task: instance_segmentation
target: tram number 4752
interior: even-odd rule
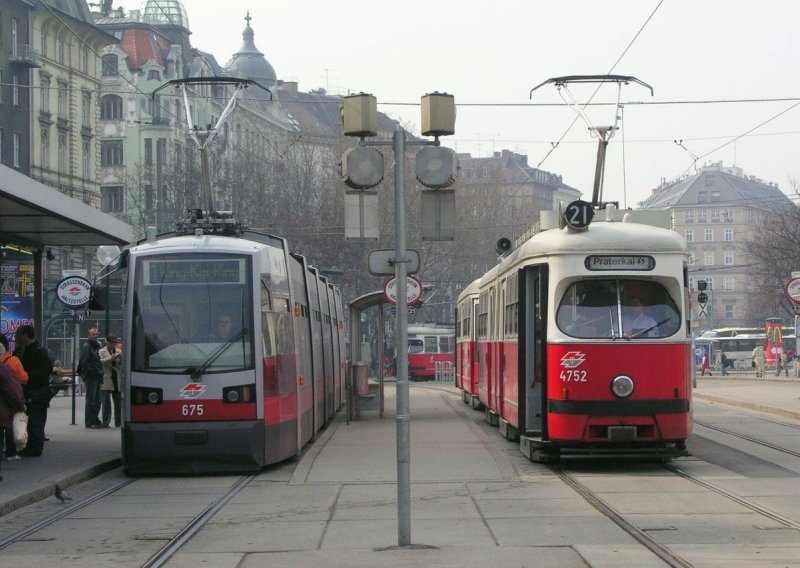
[[[560,373],[560,379],[564,382],[587,382],[587,372],[583,370],[564,370],[562,369]]]
[[[202,416],[204,413],[204,406],[201,404],[184,404],[181,411],[183,416]]]

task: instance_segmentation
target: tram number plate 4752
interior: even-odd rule
[[[202,416],[204,413],[204,408],[203,404],[183,404],[181,411],[183,416]]]
[[[562,369],[560,373],[560,379],[564,382],[587,382],[587,372],[584,370],[566,370]]]

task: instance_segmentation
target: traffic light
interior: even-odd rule
[[[704,280],[699,280],[697,283],[697,287],[698,291],[705,291],[707,288],[707,282]]]

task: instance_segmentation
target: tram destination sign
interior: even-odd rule
[[[584,265],[587,269],[593,271],[617,271],[621,270],[634,271],[649,271],[654,269],[656,264],[655,260],[652,256],[642,255],[592,255],[586,257]]]
[[[144,264],[145,285],[196,284],[243,284],[245,275],[244,259],[208,259],[162,260],[146,260]]]

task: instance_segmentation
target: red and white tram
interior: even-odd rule
[[[475,326],[479,294],[480,279],[477,279],[464,289],[459,296],[457,301],[456,324],[456,372],[455,379],[456,387],[461,390],[464,402],[477,408],[480,403],[478,395],[478,373],[476,351],[476,330]]]
[[[177,474],[259,470],[266,465],[294,456],[334,415],[343,402],[344,337],[341,293],[298,255],[291,254],[284,238],[247,232],[243,238],[198,232],[142,243],[126,252],[119,263],[127,266],[124,333],[123,464],[129,474]]]
[[[691,363],[686,244],[678,234],[663,227],[631,221],[646,212],[620,212],[610,208],[596,213],[606,218],[577,228],[568,227],[543,230],[503,258],[479,280],[476,328],[478,395],[490,423],[499,424],[501,432],[510,439],[520,438],[522,452],[535,461],[547,461],[569,456],[595,456],[668,458],[685,454],[685,441],[691,432]],[[469,302],[475,291],[468,289],[460,296],[460,302]]]
[[[436,376],[437,365],[445,366],[452,371],[455,361],[455,331],[453,327],[432,325],[416,325],[408,327],[408,371],[410,380],[433,380]]]

